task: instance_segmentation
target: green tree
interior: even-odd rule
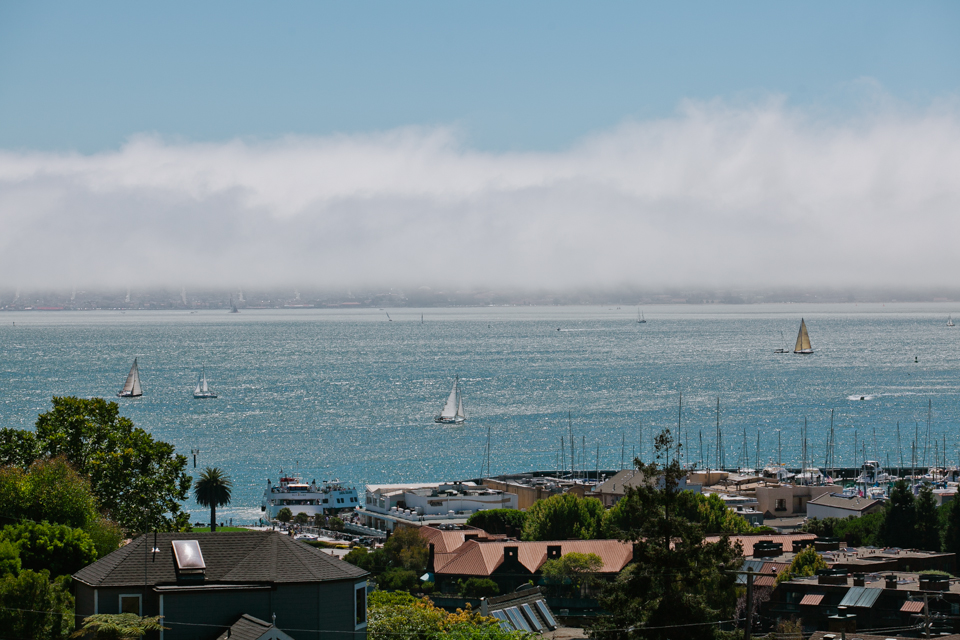
[[[943,551],[960,554],[960,499],[955,498],[945,506],[946,524],[944,534]]]
[[[77,473],[64,457],[41,459],[34,462],[26,469],[11,467],[0,469],[0,514],[7,523],[24,519],[53,522],[77,528],[85,528],[100,518],[97,501],[86,477]]]
[[[38,416],[34,439],[11,429],[0,430],[0,450],[7,459],[24,465],[37,459],[63,457],[83,476],[88,478],[94,495],[105,514],[129,531],[182,529],[188,526],[189,515],[183,512],[180,505],[187,498],[191,479],[186,473],[186,457],[175,453],[173,445],[155,439],[147,432],[134,426],[130,419],[119,416],[119,405],[99,398],[54,397],[52,410]]]
[[[293,517],[293,513],[288,507],[284,507],[279,510],[277,514],[276,519],[282,523],[289,523]]]
[[[541,568],[543,577],[550,583],[562,586],[569,583],[572,588],[582,596],[589,585],[591,579],[603,566],[603,562],[599,555],[591,553],[585,553],[570,552],[556,559],[547,560]]]
[[[344,528],[344,524],[343,520],[338,517],[334,516],[330,517],[327,523],[327,528],[333,531],[343,532]]]
[[[194,486],[195,501],[201,506],[211,509],[210,522],[211,533],[216,531],[216,507],[227,505],[231,502],[232,482],[222,469],[214,467],[206,467],[201,473]]]
[[[732,619],[737,601],[734,570],[742,564],[741,550],[731,545],[725,536],[715,543],[705,543],[702,526],[678,515],[681,509],[680,479],[686,474],[679,464],[681,446],[675,442],[668,429],[655,438],[655,461],[647,464],[637,459],[635,464],[644,477],[659,479],[657,483],[643,483],[628,488],[623,499],[623,538],[634,542],[633,563],[623,570],[614,582],[604,587],[599,598],[600,606],[613,614],[598,620],[590,631],[590,637],[602,640],[624,639],[637,636],[626,630],[646,627],[641,637],[651,640],[665,638],[676,640],[716,638],[721,635],[716,622]],[[676,627],[680,621],[687,626]]]
[[[508,526],[517,531],[522,531],[525,523],[527,514],[525,512],[514,509],[493,509],[487,510],[479,511],[471,515],[466,522],[467,525],[482,529],[490,534],[506,534]]]
[[[398,567],[393,567],[387,569],[377,577],[377,581],[379,588],[388,591],[414,591],[419,585],[419,580],[418,575],[415,571]]]
[[[303,525],[307,524],[309,520],[309,516],[304,512],[298,512],[294,518],[294,521],[296,524]]]
[[[601,535],[604,509],[600,500],[591,497],[581,498],[569,492],[552,496],[536,502],[528,509],[523,531],[522,539],[536,541],[578,539],[593,539]]]
[[[369,551],[364,547],[355,547],[343,557],[344,560],[358,567],[375,575],[383,573],[389,566],[389,560],[386,553],[382,548]]]
[[[495,596],[499,594],[499,587],[495,581],[489,578],[472,577],[465,581],[461,581],[459,585],[460,589],[460,595],[465,598],[482,598]]]
[[[817,570],[827,569],[829,567],[820,554],[818,554],[812,546],[808,546],[800,552],[796,554],[789,567],[778,575],[776,579],[777,584],[783,581],[789,580],[795,577],[811,576],[816,575]]]
[[[22,567],[17,546],[9,541],[0,539],[0,577],[11,575],[15,576],[19,575]]]
[[[367,637],[371,640],[395,640],[400,637],[409,640],[446,640],[451,637],[460,640],[522,640],[531,636],[518,632],[502,632],[495,618],[482,616],[470,609],[449,613],[437,607],[426,597],[419,599],[405,592],[375,591],[369,595]]]
[[[753,526],[745,519],[727,506],[719,496],[715,494],[704,495],[698,492],[684,491],[679,495],[678,506],[678,516],[701,525],[705,534],[736,534],[753,532]]]
[[[0,431],[0,466],[11,466],[23,469],[29,466],[40,456],[39,446],[33,432],[3,427]]]
[[[15,525],[9,525],[0,530],[0,539],[11,542],[17,546],[22,568],[35,571],[46,570],[54,577],[68,576],[98,559],[95,546],[88,534],[81,529],[75,529],[65,525],[25,521]]]
[[[22,569],[17,575],[9,574],[0,579],[0,632],[6,638],[41,639],[65,639],[73,628],[74,608],[74,600],[67,587],[68,578],[61,579],[51,582],[47,571],[36,572]]]
[[[915,502],[915,511],[916,533],[914,538],[913,547],[929,551],[941,551],[941,537],[940,520],[938,516],[936,501],[931,486],[923,485]]]
[[[885,513],[880,534],[882,540],[885,545],[895,547],[913,548],[916,531],[916,513],[915,500],[909,483],[905,480],[900,480],[895,483],[885,506]]]
[[[411,527],[400,527],[393,532],[384,545],[383,549],[391,566],[411,570],[420,576],[425,571],[429,558],[429,549],[425,539],[420,534],[419,529]]]
[[[121,614],[97,614],[85,618],[82,627],[72,634],[71,638],[81,638],[85,640],[138,640],[151,631],[158,631],[168,629],[162,626],[160,616],[152,617],[141,617],[131,613],[123,613]]]

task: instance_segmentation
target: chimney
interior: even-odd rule
[[[428,562],[426,570],[429,573],[435,573],[435,544],[433,543],[428,544],[429,549]]]
[[[464,542],[466,542],[472,540],[476,540],[480,537],[478,533],[468,533],[470,534],[465,534],[464,538]]]
[[[885,588],[890,589],[898,589],[898,577],[894,574],[889,574],[885,576]]]
[[[547,545],[547,560],[559,559],[562,554],[562,549],[561,545]]]

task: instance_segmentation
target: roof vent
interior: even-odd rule
[[[205,569],[205,565],[199,544],[197,540],[173,540],[172,545],[177,568],[178,575],[196,575],[203,576]]]

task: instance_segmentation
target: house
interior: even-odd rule
[[[881,510],[883,506],[881,501],[873,498],[845,495],[838,493],[824,493],[808,501],[806,506],[808,518],[822,519],[827,517],[844,518],[851,516],[858,517]]]
[[[427,572],[434,574],[438,589],[442,591],[454,591],[458,581],[474,577],[489,578],[497,582],[501,592],[511,591],[520,585],[539,578],[543,564],[549,559],[557,559],[571,552],[599,555],[603,564],[597,574],[612,577],[619,573],[633,558],[633,544],[612,540],[521,541],[502,539],[476,539],[470,538],[454,550],[436,554],[436,544],[430,543],[431,553]]]
[[[335,638],[366,638],[366,572],[279,532],[164,533],[146,534],[72,575],[77,622],[93,614],[134,613],[141,616],[162,616],[166,631],[151,633],[153,640],[213,640],[236,625],[255,633],[258,623],[264,631],[255,638],[317,640],[319,631],[335,632]]]
[[[776,486],[757,487],[755,492],[759,510],[768,518],[782,518],[807,513],[807,505],[809,501],[821,495],[837,491],[838,487],[831,485],[818,486],[804,485],[774,485]]]

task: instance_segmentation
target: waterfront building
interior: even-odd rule
[[[465,523],[470,516],[481,510],[500,509],[517,509],[517,495],[476,485],[472,482],[453,482],[449,483],[430,483],[375,485],[367,485],[363,502],[357,512],[363,525],[380,530],[391,531],[400,526],[413,526],[418,527],[434,523]]]

